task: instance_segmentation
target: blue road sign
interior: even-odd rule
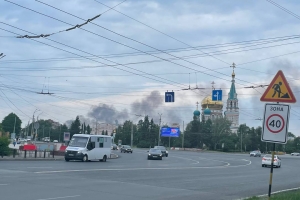
[[[222,101],[222,90],[213,90],[212,93],[212,101]]]
[[[165,92],[165,102],[174,102],[175,100],[175,96],[174,92]]]

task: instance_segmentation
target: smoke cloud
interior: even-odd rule
[[[116,120],[120,121],[129,119],[128,113],[129,112],[125,109],[121,111],[117,111],[113,106],[110,106],[106,104],[100,104],[100,105],[92,107],[92,109],[88,114],[88,116],[99,121],[99,122],[103,122],[112,124],[116,122]]]
[[[134,101],[136,102],[132,103],[131,108],[132,112],[133,112],[138,115],[148,115],[151,119],[156,113],[156,109],[157,111],[158,107],[163,105],[164,99],[161,95],[159,91],[152,91],[150,94],[140,101]]]

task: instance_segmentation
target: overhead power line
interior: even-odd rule
[[[176,83],[177,84],[177,82],[166,79],[165,78],[163,79],[160,77],[156,76],[154,77],[158,77],[159,79],[152,78],[145,75],[139,75],[140,76],[149,79],[164,83],[176,86],[177,87],[184,87],[179,85],[184,85],[180,83],[177,85],[176,85],[169,83],[170,82]],[[34,41],[51,47],[77,56],[82,56],[78,54],[52,45],[30,38],[27,38]],[[92,56],[97,56],[90,53],[77,48],[72,47],[68,45],[53,40],[48,38],[43,38],[45,39],[61,45],[71,48],[84,53],[88,54]],[[150,74],[133,68],[104,58],[101,59],[103,59],[116,64],[119,65],[121,65],[125,67],[136,71],[141,72],[150,76],[154,76],[153,75]],[[133,74],[138,75],[138,74],[134,72],[118,67],[114,66],[110,66],[113,68]],[[11,25],[3,22],[0,22],[1,23],[6,25],[31,34],[33,33],[27,31]],[[106,64],[96,60],[88,58],[85,59],[89,60],[102,64]],[[19,34],[13,32],[5,29],[0,28],[0,29],[14,34],[19,35]],[[168,82],[165,81],[170,81]]]
[[[300,16],[296,14],[282,6],[271,0],[265,0],[277,7],[289,14],[300,20]]]
[[[162,51],[161,50],[143,43],[136,40],[123,35],[99,25],[92,22],[90,23],[106,30],[124,38],[128,39],[148,47],[154,49],[158,51]],[[108,38],[106,37],[90,31],[83,28],[79,28],[87,32],[98,36],[113,42],[141,52],[146,53],[146,52],[116,41]],[[31,11],[50,18],[66,24],[71,25],[71,24],[61,20],[42,13],[23,6],[18,5],[20,4],[12,3],[23,8],[27,9]],[[184,66],[184,65],[169,61],[163,58],[156,56],[152,54],[147,54],[152,56],[169,62],[182,67],[196,71],[201,72],[199,71],[190,67]],[[36,0],[37,1],[48,6],[60,11],[77,18],[83,20],[85,20],[79,17],[62,10],[50,5],[40,1]],[[196,65],[202,68],[209,69],[209,68],[203,66],[196,63],[191,62],[185,59],[181,59],[184,61],[188,62],[188,63]],[[200,72],[202,73],[213,77],[227,81],[231,81],[211,74]],[[212,71],[216,72],[216,73],[224,75],[228,77],[228,75],[214,70],[210,69]],[[176,58],[180,58],[178,57],[163,51],[162,52],[167,54]],[[239,80],[243,82],[247,82],[250,83],[250,82],[240,79],[237,78],[237,80]],[[202,53],[206,53],[204,52],[200,50]],[[244,85],[240,83],[236,83],[242,85]]]
[[[65,32],[73,30],[77,28],[79,28],[87,24],[96,19],[105,13],[111,10],[111,9],[116,7],[126,1],[127,0],[125,0],[120,3],[109,9],[102,13],[97,15],[90,19],[87,19],[84,23],[80,24],[78,24],[70,28],[59,31],[52,33],[48,34],[32,35],[31,36],[29,35],[16,36],[16,38],[42,38],[47,37],[63,32]],[[12,2],[7,0],[3,0],[11,3],[14,3]]]

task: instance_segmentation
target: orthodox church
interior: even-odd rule
[[[194,116],[200,120],[200,118],[206,120],[211,119],[212,121],[218,118],[226,117],[228,120],[232,122],[231,127],[230,126],[232,133],[237,133],[237,132],[239,125],[239,113],[238,100],[235,85],[235,75],[234,71],[235,65],[233,62],[233,68],[231,85],[226,104],[226,110],[223,117],[223,102],[221,101],[213,101],[212,99],[212,95],[206,96],[201,102],[201,113],[198,109],[198,105],[199,103],[197,101],[197,108],[194,112]]]

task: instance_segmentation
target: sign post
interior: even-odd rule
[[[279,70],[260,99],[261,101],[272,102],[278,102],[276,103],[267,103],[265,104],[262,134],[260,139],[264,142],[273,143],[270,174],[268,195],[268,199],[270,200],[271,195],[274,161],[275,145],[276,143],[281,144],[286,144],[287,142],[288,126],[289,122],[290,106],[285,104],[279,104],[279,102],[291,103],[295,103],[296,99],[282,71]]]

